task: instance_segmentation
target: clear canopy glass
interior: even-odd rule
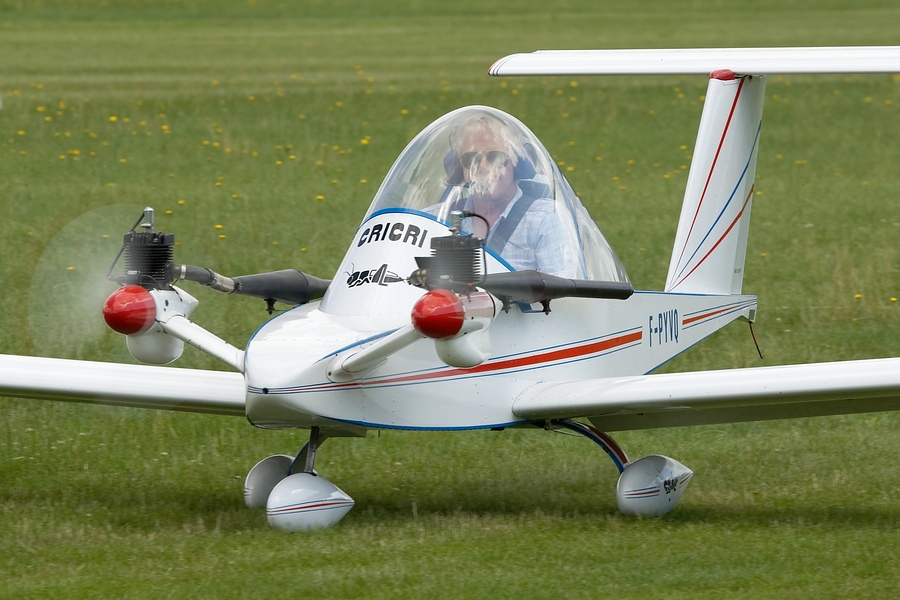
[[[463,231],[484,239],[486,250],[510,270],[534,269],[551,274],[581,279],[628,282],[627,274],[620,261],[542,144],[524,124],[504,112],[484,106],[472,106],[458,109],[438,119],[414,138],[397,159],[374,198],[364,221],[383,211],[418,213],[450,225],[450,212],[464,211]],[[497,201],[484,199],[504,196]]]

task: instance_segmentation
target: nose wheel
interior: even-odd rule
[[[353,499],[329,481],[317,475],[314,465],[318,447],[328,437],[320,433],[319,427],[313,426],[310,431],[310,440],[293,459],[287,455],[276,455],[268,457],[255,465],[248,474],[244,486],[244,496],[247,506],[253,508],[266,508],[267,520],[273,528],[285,531],[299,531],[329,527],[340,521],[354,505]]]

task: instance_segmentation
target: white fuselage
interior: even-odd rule
[[[364,348],[410,323],[410,310],[424,291],[403,280],[416,268],[415,257],[430,255],[428,239],[449,234],[447,227],[425,215],[409,212],[389,212],[373,215],[359,230],[324,299],[283,313],[262,327],[251,340],[246,350],[247,416],[257,426],[269,428],[320,426],[329,429],[350,428],[456,429],[505,427],[524,422],[512,413],[513,400],[524,390],[537,382],[645,374],[740,316],[752,320],[756,309],[755,296],[679,294],[637,291],[628,301],[567,298],[552,301],[548,315],[539,306],[513,304],[507,312],[499,312],[486,332],[490,350],[488,359],[473,368],[450,367],[438,357],[432,338],[417,339],[350,381],[334,381],[327,375],[334,356],[355,348]],[[488,273],[507,270],[500,261],[488,254]]]

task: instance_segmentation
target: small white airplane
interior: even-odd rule
[[[664,291],[633,291],[624,268],[540,141],[517,118],[483,105],[458,109],[435,121],[410,142],[386,176],[332,281],[289,270],[231,278],[173,261],[174,235],[155,231],[150,208],[123,238],[124,271],[110,277],[120,284],[102,309],[108,325],[125,336],[132,355],[144,364],[165,365],[179,357],[186,343],[223,361],[233,372],[0,355],[0,395],[243,416],[259,428],[309,428],[310,440],[296,456],[272,455],[252,467],[243,485],[246,505],[265,509],[269,523],[279,530],[303,530],[334,525],[354,506],[352,498],[313,470],[319,445],[328,437],[363,436],[371,429],[456,430],[517,427],[566,428],[597,442],[618,467],[617,505],[624,514],[663,515],[675,507],[693,473],[670,457],[651,455],[634,461],[604,432],[900,409],[900,358],[655,375],[650,372],[732,321],[756,319],[757,297],[741,293],[759,139],[766,74],[900,72],[900,47],[555,51],[512,55],[493,64],[492,75],[705,74],[710,79]],[[297,305],[263,324],[242,351],[189,320],[198,302],[175,282],[195,281],[219,290]],[[512,203],[499,205],[485,200],[511,179],[515,185]]]

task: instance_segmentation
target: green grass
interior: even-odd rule
[[[0,352],[129,361],[123,341],[101,325],[97,306],[109,289],[103,278],[123,234],[146,204],[157,208],[159,229],[176,234],[178,259],[233,275],[291,266],[330,278],[383,175],[408,140],[439,115],[465,104],[487,104],[509,111],[530,126],[553,154],[625,263],[637,288],[662,286],[706,83],[702,78],[487,78],[486,67],[505,54],[542,48],[895,44],[900,12],[891,2],[638,3],[520,1],[512,14],[499,3],[228,2],[0,1],[0,192],[4,249]],[[664,452],[697,472],[678,509],[663,519],[624,519],[615,512],[613,465],[586,440],[536,431],[371,434],[367,439],[331,440],[321,449],[317,469],[353,496],[357,506],[335,529],[291,536],[270,531],[261,512],[244,509],[239,488],[249,467],[268,454],[294,452],[305,442],[304,433],[258,431],[239,419],[3,399],[0,447],[0,597],[206,597],[210,596],[459,597],[658,597],[679,593],[695,597],[868,597],[893,595],[898,580],[897,415],[885,414],[625,433],[616,436],[632,456]],[[900,213],[899,78],[875,75],[772,78],[769,82],[744,290],[761,298],[757,334],[767,359],[760,362],[745,327],[733,326],[666,366],[671,371],[900,355]],[[195,320],[239,346],[266,317],[261,302],[190,288],[201,301]],[[217,362],[189,349],[179,365],[219,369]]]

